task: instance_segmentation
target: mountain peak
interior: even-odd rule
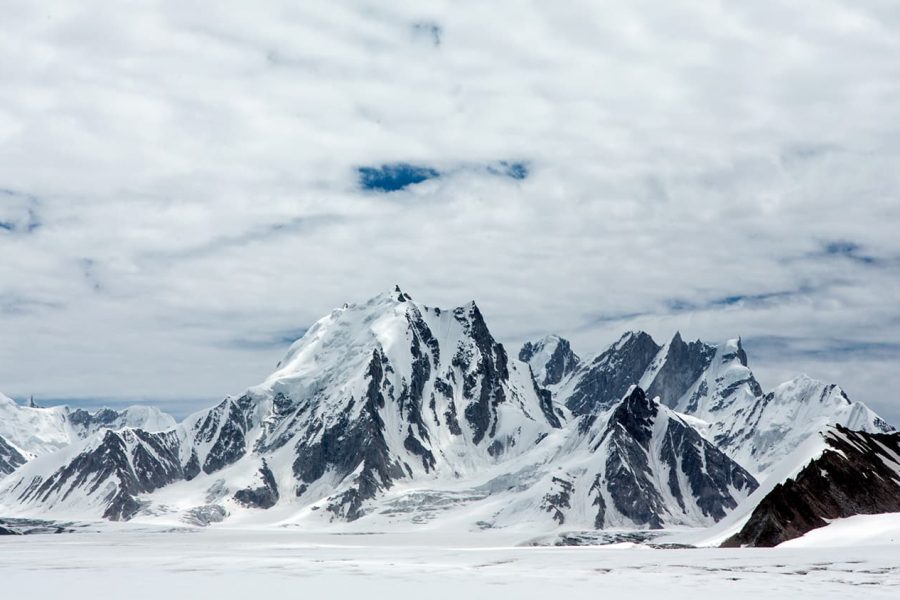
[[[648,435],[653,420],[659,411],[659,404],[648,397],[643,389],[637,385],[633,385],[613,413],[612,420],[629,429],[634,436]]]
[[[400,285],[395,285],[393,292],[395,295],[398,302],[402,302],[411,301],[412,299],[410,295],[401,290]]]
[[[664,359],[647,390],[648,395],[652,397],[659,397],[662,404],[672,407],[686,393],[691,386],[710,365],[715,355],[716,349],[703,343],[698,340],[687,344],[682,338],[680,332],[676,332],[664,351],[665,355]]]
[[[586,361],[579,369],[579,378],[571,394],[566,400],[566,406],[576,415],[593,413],[609,408],[621,399],[631,385],[638,383],[643,373],[647,370],[660,348],[649,335],[643,332],[629,332],[590,361]]]
[[[642,330],[631,330],[624,333],[613,345],[613,347],[620,349],[625,347],[626,345],[635,343],[642,344],[651,343],[655,346],[655,342],[652,337],[646,332]]]
[[[398,286],[400,285],[396,285],[370,298],[370,299],[362,303],[362,306],[389,305],[395,305],[412,301],[412,297]],[[341,309],[353,308],[361,305],[355,303],[345,303]]]
[[[565,378],[576,370],[580,362],[580,358],[572,351],[569,341],[555,334],[550,334],[534,342],[526,342],[519,351],[518,357],[520,361],[529,364],[538,384],[546,386],[558,384]]]
[[[742,341],[740,337],[726,340],[723,346],[722,359],[724,361],[732,361],[737,359],[742,366],[747,367],[748,363],[747,355],[742,345]]]

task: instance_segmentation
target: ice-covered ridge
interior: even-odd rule
[[[105,429],[139,428],[153,432],[175,427],[175,419],[155,407],[133,406],[120,410],[106,408],[94,411],[58,406],[52,407],[24,406],[0,393],[0,438],[29,460],[38,456],[61,449],[75,442],[89,437]]]
[[[605,410],[619,397],[627,386],[636,384],[680,414],[695,419],[692,423],[713,443],[760,478],[764,478],[808,438],[822,431],[829,425],[839,425],[870,432],[892,432],[892,427],[862,403],[850,400],[838,386],[801,376],[764,393],[748,364],[748,358],[739,338],[730,339],[716,347],[699,341],[685,342],[679,333],[660,347],[644,332],[628,332],[598,355],[585,361],[558,384],[548,387],[555,400],[578,415]],[[532,357],[532,369],[540,370],[541,364],[533,364],[540,356]]]
[[[764,394],[752,374],[739,338],[716,346],[675,336],[661,347],[647,333],[630,331],[601,353],[581,361],[564,339],[552,335],[524,348],[517,362],[493,336],[475,302],[449,310],[425,306],[397,288],[362,303],[345,305],[322,318],[296,342],[266,381],[187,418],[176,427],[155,433],[136,428],[92,437],[84,444],[23,467],[0,486],[0,511],[24,515],[83,510],[86,516],[198,524],[227,520],[237,524],[281,523],[304,528],[332,527],[395,528],[444,525],[472,529],[648,528],[707,525],[725,518],[756,487],[755,474],[770,474],[780,457],[818,432],[820,422],[849,421],[868,427],[888,426],[830,387],[801,382]],[[785,427],[784,422],[804,418],[804,427]]]
[[[187,418],[174,429],[153,434],[134,429],[92,438],[57,455],[24,467],[0,489],[0,505],[9,515],[83,510],[87,515],[199,523],[219,520],[281,522],[316,526],[365,520],[368,526],[410,526],[433,519],[469,528],[654,527],[676,524],[705,524],[719,519],[755,486],[752,477],[705,440],[676,414],[634,390],[613,400],[604,414],[574,414],[538,384],[529,366],[512,359],[493,337],[475,302],[448,311],[427,306],[396,289],[359,304],[346,304],[320,320],[292,345],[274,373],[261,384]],[[561,366],[576,370],[577,359],[557,337],[546,342],[548,356],[562,356]],[[647,351],[644,335],[621,344]],[[654,499],[636,510],[631,499],[647,493]]]

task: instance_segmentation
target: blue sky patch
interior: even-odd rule
[[[871,265],[876,263],[878,259],[872,256],[864,254],[860,245],[852,241],[840,240],[826,242],[823,247],[824,254],[828,256],[842,257],[857,262],[864,264]]]
[[[530,172],[527,163],[521,162],[515,162],[501,161],[487,169],[493,174],[509,177],[515,180],[523,180],[527,178]]]
[[[440,172],[430,167],[405,163],[392,163],[374,167],[361,167],[357,168],[360,187],[365,190],[383,192],[395,192],[440,176]]]

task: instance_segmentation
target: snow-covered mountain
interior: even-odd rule
[[[159,431],[173,427],[176,423],[172,417],[153,407],[135,406],[119,411],[105,408],[93,412],[61,406],[47,408],[21,405],[0,393],[0,475],[6,474],[32,458],[64,448],[77,441],[88,438],[105,429],[121,429],[127,427],[141,428],[147,431]]]
[[[27,460],[20,451],[0,436],[0,477],[13,471],[27,461]]]
[[[536,381],[542,386],[551,386],[557,384],[572,373],[579,366],[580,359],[572,350],[568,341],[555,335],[549,335],[535,342],[526,342],[520,350],[518,357],[520,361],[528,363],[532,370]]]
[[[174,428],[154,433],[132,428],[101,433],[25,464],[0,484],[0,508],[4,513],[177,520],[199,523],[230,519],[316,525],[357,521],[371,527],[400,523],[419,524],[436,520],[469,528],[528,526],[534,528],[650,527],[710,523],[722,517],[757,486],[752,476],[696,432],[690,421],[647,397],[633,382],[615,388],[621,393],[588,410],[572,410],[534,380],[533,367],[510,358],[503,346],[494,339],[474,302],[450,311],[424,306],[397,289],[362,304],[346,305],[317,322],[290,350],[267,381],[187,419]],[[548,356],[539,381],[570,381],[579,361],[558,341],[552,350],[546,342],[532,354]]]
[[[557,468],[535,489],[546,489],[540,504],[561,525],[592,526],[596,528],[658,528],[675,525],[709,525],[722,518],[758,486],[750,474],[707,441],[679,415],[646,396],[641,388],[632,386],[624,398],[607,411],[578,417],[571,422],[573,432],[549,462]],[[519,502],[512,502],[509,510],[516,511]]]
[[[839,387],[801,376],[765,394],[749,367],[747,357],[739,339],[730,340],[717,347],[697,341],[687,343],[677,333],[667,344],[660,346],[645,332],[630,332],[594,358],[585,360],[567,377],[550,386],[554,400],[565,405],[575,414],[586,414],[607,409],[628,386],[637,384],[647,391],[648,396],[659,398],[661,403],[687,418],[708,439],[737,462],[763,479],[778,462],[788,455],[806,439],[833,424],[870,432],[888,432],[894,429],[863,404],[851,401]],[[532,369],[539,372],[544,366],[531,363]]]
[[[826,525],[832,520],[856,515],[900,512],[900,433],[886,434],[872,434],[848,429],[837,424],[821,434],[821,450],[795,473],[776,484],[757,504],[738,532],[725,540],[723,546],[774,546],[812,530]]]

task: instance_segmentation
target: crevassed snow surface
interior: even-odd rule
[[[101,600],[126,597],[131,600],[197,598],[233,599],[307,597],[389,599],[531,598],[645,598],[675,600],[701,597],[770,599],[895,598],[900,594],[900,545],[853,548],[656,550],[632,544],[597,547],[519,547],[520,540],[506,536],[369,534],[352,536],[299,534],[288,530],[206,530],[194,533],[137,531],[132,529],[99,533],[0,537],[0,575],[4,597],[56,598]]]

